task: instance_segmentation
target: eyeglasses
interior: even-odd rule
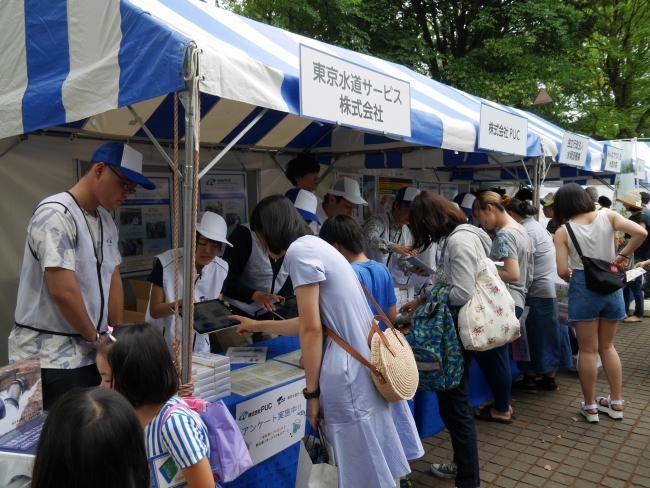
[[[111,165],[106,165],[122,182],[123,186],[123,190],[129,193],[130,195],[135,193],[136,192],[137,184],[132,184],[128,182],[115,170],[113,168]]]

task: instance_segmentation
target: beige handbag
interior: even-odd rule
[[[353,348],[330,329],[323,325],[325,331],[330,338],[371,371],[373,381],[381,394],[388,402],[396,402],[402,400],[410,400],[414,396],[418,386],[419,376],[414,355],[410,346],[402,333],[396,330],[364,285],[360,282],[364,292],[380,315],[374,317],[368,339],[368,343],[370,350],[370,363]],[[378,320],[385,322],[387,326],[386,332],[382,332],[378,325]]]

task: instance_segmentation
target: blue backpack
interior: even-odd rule
[[[409,336],[409,341],[415,357],[419,373],[419,388],[425,391],[443,391],[455,388],[459,385],[464,371],[464,363],[462,350],[458,338],[452,315],[447,303],[448,297],[451,289],[450,285],[438,284],[430,291],[425,304],[416,310],[412,323]]]

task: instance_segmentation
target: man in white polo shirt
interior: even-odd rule
[[[322,204],[318,205],[316,213],[321,225],[328,218],[337,215],[352,215],[357,205],[368,206],[367,202],[362,198],[358,182],[348,178],[338,178],[330,186],[327,193],[324,198]]]
[[[37,354],[41,360],[44,409],[49,410],[58,397],[74,387],[99,385],[101,379],[95,364],[96,348],[102,341],[108,325],[122,324],[124,303],[119,267],[121,260],[117,227],[109,212],[117,209],[138,185],[152,191],[156,186],[142,175],[142,155],[123,143],[111,142],[100,146],[92,156],[90,169],[71,190],[46,198],[38,205],[29,222],[15,313],[15,324],[9,336],[9,361],[17,361]]]

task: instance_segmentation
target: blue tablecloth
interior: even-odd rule
[[[229,483],[220,483],[225,488],[294,488],[299,450],[299,444],[297,443],[292,446],[264,461],[254,466],[237,479]],[[268,347],[267,354],[267,360],[300,349],[298,337],[279,337],[271,340],[256,343],[250,347]],[[279,387],[279,386],[244,397],[233,394],[222,400],[235,418],[236,405]],[[230,369],[235,370],[248,365],[232,365]]]

